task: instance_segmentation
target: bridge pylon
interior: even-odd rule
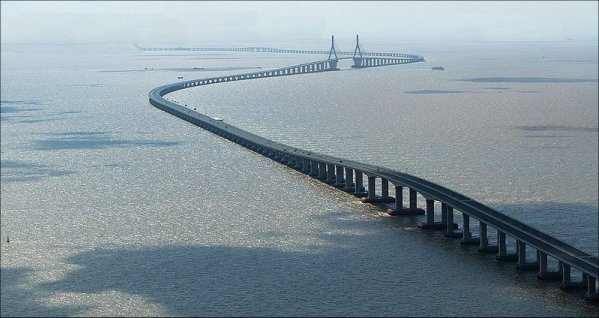
[[[328,62],[330,65],[332,69],[337,69],[337,66],[338,58],[334,44],[334,35],[332,35],[331,38],[331,46],[328,57]],[[334,56],[334,59],[331,59],[332,56]]]
[[[359,44],[359,36],[360,35],[356,34],[356,44],[353,56],[354,65],[351,67],[353,67],[357,68],[362,67],[363,56],[362,55],[362,51]],[[359,54],[359,57],[357,57],[357,54]]]

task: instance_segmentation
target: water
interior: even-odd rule
[[[532,272],[517,272],[512,264],[499,263],[435,232],[423,232],[413,227],[420,217],[389,218],[382,209],[359,203],[355,198],[149,106],[146,93],[154,87],[184,79],[252,71],[254,67],[270,68],[315,60],[317,56],[232,53],[142,52],[128,46],[2,46],[2,158],[1,226],[2,316],[88,316],[291,315],[428,316],[432,315],[519,316],[595,316],[598,308],[582,301],[581,294],[560,292],[555,282],[538,282]],[[370,44],[369,50],[398,51],[425,55],[427,63],[226,83],[172,93],[169,98],[269,138],[303,148],[409,172],[459,191],[597,256],[597,42],[480,43],[475,44]],[[327,48],[326,43],[302,43],[302,47]],[[444,65],[446,72],[429,71],[435,65]],[[264,46],[292,47],[288,44],[270,43]]]

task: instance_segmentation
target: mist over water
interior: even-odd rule
[[[321,56],[247,53],[143,52],[129,45],[41,46],[2,45],[1,158],[1,252],[2,316],[98,316],[102,315],[199,316],[221,315],[418,316],[595,316],[598,308],[582,301],[582,294],[561,292],[555,282],[536,281],[534,272],[516,271],[513,263],[501,263],[437,232],[424,232],[414,228],[421,217],[389,218],[382,208],[361,204],[357,199],[150,106],[146,94],[154,87],[183,80],[272,68],[326,58]],[[463,193],[589,253],[597,255],[598,62],[596,42],[529,42],[430,44],[400,42],[392,45],[370,44],[368,50],[422,54],[428,62],[414,64],[223,83],[175,92],[166,97],[252,132],[297,147],[408,172]],[[329,44],[317,40],[306,48],[326,49]],[[263,43],[263,46],[288,48],[282,43]],[[431,71],[432,66],[444,66],[446,71]]]

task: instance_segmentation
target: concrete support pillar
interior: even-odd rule
[[[516,254],[508,255],[504,256],[502,260],[517,260],[516,268],[520,270],[538,270],[538,265],[539,255],[537,252],[537,260],[533,262],[527,262],[526,257],[526,243],[520,240],[516,240],[516,246],[517,250]]]
[[[498,251],[498,246],[489,246],[488,237],[488,225],[482,221],[478,221],[480,222],[479,229],[479,245],[478,252],[483,253],[497,253]]]
[[[581,281],[572,281],[570,276],[571,266],[564,263],[562,267],[562,281],[559,286],[560,289],[565,290],[588,290],[587,291],[594,289],[594,285],[592,289],[589,284],[588,277],[590,275],[583,273]],[[585,299],[593,299],[592,295],[585,295]]]
[[[499,256],[503,256],[507,255],[506,241],[506,237],[505,233],[498,230],[497,231],[497,238],[498,250],[498,254]]]
[[[561,263],[562,271],[562,283],[569,283],[571,280],[571,266],[567,264],[559,262]]]
[[[562,269],[563,264],[560,260],[558,263],[558,271],[549,271],[548,269],[547,254],[541,251],[538,251],[539,255],[539,272],[537,275],[537,279],[541,280],[558,279],[562,279],[563,271],[563,267]]]
[[[372,199],[371,200],[376,198],[375,187],[376,176],[368,176],[368,199]]]
[[[319,162],[318,164],[319,168],[319,172],[318,179],[323,180],[325,180],[327,177],[326,163],[322,162]]]
[[[516,241],[517,245],[517,253],[518,257],[517,266],[524,266],[526,263],[526,244],[523,242],[519,240]]]
[[[453,231],[453,208],[448,205],[447,204],[442,202],[442,211],[445,211],[446,218],[442,221],[446,224],[446,233],[452,233]]]
[[[538,251],[539,261],[539,268],[538,277],[546,275],[548,270],[547,261],[547,254],[541,251]]]
[[[354,66],[355,68],[359,68],[364,66],[364,59],[362,58],[353,58]]]
[[[329,183],[333,183],[335,180],[335,165],[333,164],[326,164],[327,166],[327,173],[326,182]]]
[[[314,160],[310,160],[310,176],[314,176],[312,177],[318,176],[318,162]]]
[[[300,171],[303,171],[304,167],[304,162],[303,158],[295,156],[294,157],[294,168]]]
[[[517,261],[518,259],[518,253],[514,254],[508,254],[507,251],[505,236],[505,232],[501,232],[498,228],[497,233],[497,256],[495,256],[495,259],[499,261],[510,262]]]
[[[344,174],[344,167],[339,165],[336,165],[336,175],[335,186],[343,186],[345,181]]]
[[[383,178],[381,178],[381,186],[382,184],[381,191],[381,197],[384,198],[388,198],[389,196],[389,183],[387,179]]]
[[[589,275],[585,275],[587,276],[587,292],[584,297],[585,297],[585,300],[599,300],[599,294],[597,291],[597,287],[596,278],[593,277]]]
[[[403,186],[396,185],[395,188],[396,209],[397,210],[404,208],[403,207]]]
[[[442,202],[441,210],[442,214],[441,218],[441,222],[442,224],[446,224],[447,222],[447,206],[443,203]]]
[[[353,169],[345,167],[345,185],[344,190],[347,191],[351,191],[354,185],[352,184],[354,183],[353,179]]]
[[[416,209],[417,207],[417,191],[411,188],[409,190],[409,199],[410,209]]]
[[[338,61],[336,60],[330,60],[328,61],[330,69],[334,70],[337,69],[337,65]]]
[[[355,173],[355,179],[356,177],[355,186],[355,194],[359,194],[363,192],[363,173],[360,171],[356,170]]]
[[[446,205],[447,216],[446,225],[446,231],[445,236],[451,238],[458,238],[463,237],[461,233],[454,232],[454,219],[453,221],[454,215],[454,210],[452,206]]]
[[[427,199],[426,202],[426,212],[427,224],[434,224],[434,205],[435,201],[431,199]]]
[[[309,174],[311,171],[311,160],[306,158],[304,158],[303,161],[303,167],[302,171]]]
[[[471,234],[469,225],[470,221],[470,219],[469,215],[462,213],[463,219],[463,233],[462,240],[465,241],[470,240],[471,238]]]
[[[473,238],[470,229],[470,215],[466,214],[462,212],[463,220],[463,227],[461,244],[464,245],[477,245],[481,242],[479,238]]]

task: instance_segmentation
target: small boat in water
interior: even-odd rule
[[[436,66],[431,68],[433,70],[439,70],[443,71],[444,69],[444,67],[440,66]]]
[[[183,76],[178,76],[178,79],[183,79]]]

